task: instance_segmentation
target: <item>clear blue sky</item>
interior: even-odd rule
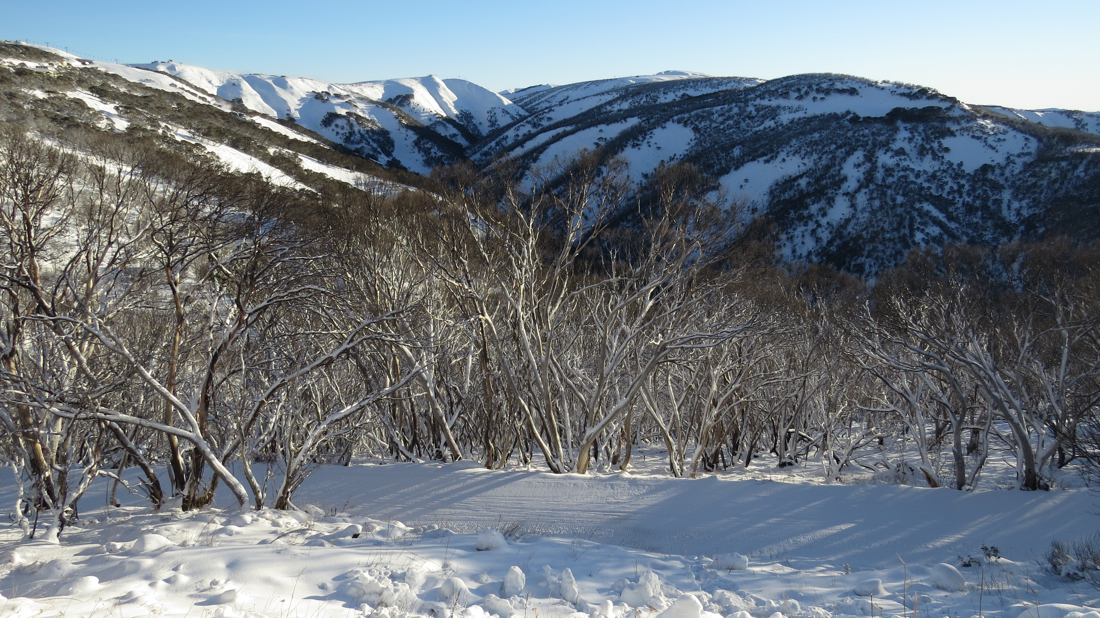
[[[0,0],[0,38],[50,44],[90,58],[134,63],[171,59],[214,69],[299,76],[342,82],[429,75],[466,78],[493,90],[547,83],[564,83],[677,69],[720,75],[771,78],[806,72],[834,72],[927,85],[968,102],[1028,108],[1059,107],[1100,112],[1100,0],[972,0],[874,1],[852,0],[679,0],[562,0],[538,3],[519,0],[308,2],[233,0],[181,2],[130,1]]]

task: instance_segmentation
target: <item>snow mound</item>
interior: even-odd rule
[[[935,587],[948,592],[962,592],[966,590],[966,581],[962,574],[953,566],[945,563],[941,563],[934,566],[930,569],[929,582]]]
[[[139,538],[129,550],[131,554],[142,554],[154,552],[169,547],[175,546],[177,544],[166,537],[159,534],[147,534]]]
[[[881,597],[886,595],[887,593],[882,584],[881,579],[868,579],[857,583],[853,590],[856,595],[861,596]]]
[[[657,618],[701,618],[703,611],[703,607],[700,601],[694,595],[682,595],[674,601],[672,605],[657,615]]]
[[[1082,610],[1087,608],[1082,608],[1075,605],[1056,603],[1049,603],[1051,604],[1031,605],[1027,606],[1016,618],[1092,618],[1096,616],[1100,616],[1100,612],[1095,610],[1086,612]]]
[[[515,613],[511,603],[506,599],[502,599],[493,594],[489,594],[482,600],[481,605],[488,613],[503,618],[507,618]]]
[[[341,591],[350,598],[359,603],[364,603],[372,607],[395,607],[407,611],[412,611],[419,607],[420,601],[409,582],[409,570],[405,575],[406,582],[393,582],[385,571],[365,570],[360,569],[349,572]],[[416,583],[416,588],[423,582],[422,578],[420,583]]]
[[[501,532],[494,530],[483,530],[478,533],[476,547],[477,551],[486,551],[500,549],[508,547],[508,544]]]
[[[442,600],[452,606],[464,606],[469,605],[474,598],[467,585],[462,578],[455,576],[447,579],[442,583],[439,589],[439,595]]]
[[[747,570],[749,561],[747,557],[738,553],[728,553],[715,556],[715,565],[718,569],[725,570]]]
[[[78,599],[85,600],[90,597],[103,588],[98,578],[94,576],[82,576],[62,586],[58,593],[62,596],[70,596]]]
[[[764,606],[764,613],[771,615],[778,613],[784,616],[796,616],[802,613],[801,605],[796,599],[784,599],[778,602],[768,599]]]
[[[517,566],[511,566],[505,577],[502,586],[502,592],[505,597],[512,597],[520,594],[526,585],[526,577],[522,570]]]
[[[620,601],[632,607],[640,607],[660,605],[662,588],[659,576],[650,570],[640,574],[637,584],[627,585],[620,594]]]
[[[68,561],[63,559],[54,559],[39,568],[37,572],[38,577],[42,579],[61,579],[70,573],[74,568],[72,564]]]

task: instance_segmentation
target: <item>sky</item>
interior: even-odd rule
[[[828,72],[928,86],[969,103],[1036,109],[1052,107],[1100,112],[1100,0],[993,1],[989,0],[925,0],[921,2],[845,0],[678,0],[560,0],[553,2],[479,0],[396,2],[197,0],[188,3],[104,0],[0,0],[0,38],[55,46],[87,58],[128,63],[172,60],[218,70],[309,77],[333,83],[431,75],[464,78],[496,91],[546,83],[558,84],[677,70],[768,79],[803,73]]]

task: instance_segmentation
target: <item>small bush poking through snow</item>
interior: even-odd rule
[[[509,541],[519,541],[524,535],[524,525],[520,522],[514,522],[506,524],[502,522],[496,526],[496,530],[501,533],[504,538]]]
[[[1080,580],[1082,577],[1077,566],[1077,562],[1072,553],[1072,548],[1066,543],[1062,541],[1056,540],[1051,543],[1051,546],[1044,556],[1046,561],[1048,570],[1052,573],[1069,580]]]
[[[1100,589],[1100,534],[1095,534],[1070,544],[1056,540],[1051,543],[1051,547],[1044,556],[1046,563],[1046,570],[1064,580],[1073,581],[1087,580],[1093,586]]]

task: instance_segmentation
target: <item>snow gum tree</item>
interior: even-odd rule
[[[54,450],[48,437],[56,421],[47,414],[34,408],[28,355],[33,354],[33,345],[27,340],[35,337],[40,327],[32,322],[30,316],[51,303],[42,271],[49,252],[72,209],[73,189],[72,182],[76,161],[67,153],[41,144],[21,133],[12,131],[5,134],[0,147],[0,216],[5,238],[3,246],[3,295],[2,368],[8,388],[6,405],[0,409],[0,421],[9,432],[14,451],[25,464],[33,479],[35,504],[51,508],[63,500],[68,486],[57,478],[54,469]],[[55,213],[59,213],[53,223],[46,218]]]
[[[442,269],[444,278],[478,324],[483,368],[488,368],[490,356],[497,359],[505,400],[519,410],[528,435],[537,445],[551,471],[587,472],[598,449],[598,441],[616,435],[638,407],[643,386],[664,363],[687,350],[716,345],[742,328],[702,311],[712,296],[721,293],[724,280],[708,270],[724,245],[718,220],[729,221],[715,204],[683,195],[688,178],[666,169],[652,187],[651,207],[639,214],[634,231],[626,238],[610,234],[608,224],[612,217],[621,217],[635,196],[621,163],[605,163],[592,153],[533,175],[524,188],[506,176],[507,164],[502,164],[490,186],[457,186],[451,199],[468,212],[464,237],[474,259],[490,271],[490,287],[470,275],[469,256],[455,255]],[[491,379],[484,392],[494,392]]]

